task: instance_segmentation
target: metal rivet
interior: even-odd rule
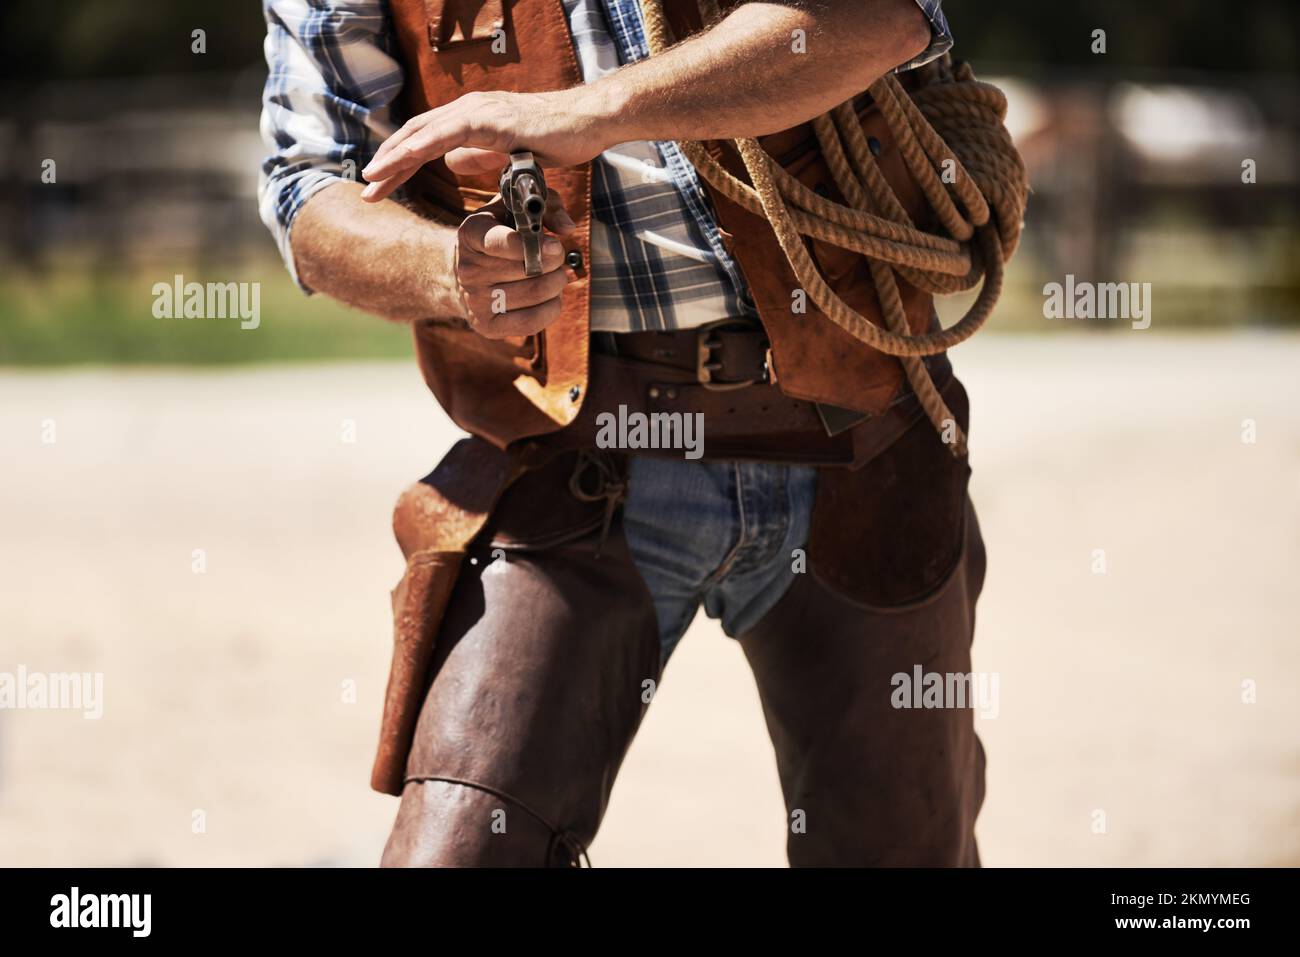
[[[660,389],[656,386],[650,386],[648,390],[648,394],[650,398],[655,399],[659,398],[660,393]]]
[[[583,261],[583,257],[581,251],[577,250],[570,250],[566,255],[565,260],[566,264],[575,269],[581,268]]]
[[[666,393],[668,399],[676,399],[678,394],[676,388],[669,388]]]
[[[879,156],[882,151],[882,146],[879,140],[874,137],[868,137],[867,144],[873,156]]]

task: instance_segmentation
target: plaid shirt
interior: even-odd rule
[[[341,179],[353,180],[401,120],[394,108],[405,79],[386,0],[263,0],[268,32],[265,48],[269,73],[263,96],[262,137],[270,151],[261,168],[260,211],[296,281],[289,235],[296,215],[310,195]],[[696,172],[673,142],[622,143],[597,157],[592,163],[591,328],[616,332],[686,328],[729,316],[756,314],[743,277],[725,249],[704,188]],[[562,0],[585,83],[649,55],[638,0]],[[922,54],[897,69],[910,69],[941,56],[953,43],[939,0],[917,0],[931,25],[932,43]]]

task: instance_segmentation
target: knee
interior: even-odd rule
[[[403,791],[395,821],[380,862],[380,867],[425,867],[474,866],[486,862],[488,848],[486,838],[491,835],[493,808],[483,806],[482,797],[460,786],[444,782],[408,782]]]
[[[546,866],[553,850],[550,830],[492,794],[448,782],[410,782],[405,787],[395,822],[380,861],[380,867],[475,867]]]

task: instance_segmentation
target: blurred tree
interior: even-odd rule
[[[1076,3],[1011,0],[975,3],[968,0],[947,0],[943,6],[952,22],[960,55],[975,62],[1016,65],[1020,74],[1046,73],[1056,66],[1084,68],[1101,76],[1142,72],[1175,73],[1183,71],[1239,72],[1295,72],[1299,61],[1297,46],[1300,23],[1295,0],[1240,0],[1231,4],[1215,0],[1137,0],[1086,0]],[[1106,55],[1092,53],[1092,34],[1095,29],[1106,30]]]
[[[976,62],[1015,65],[1022,72],[1049,71],[1055,66],[1082,67],[1103,76],[1148,69],[1163,72],[1186,70],[1293,72],[1297,66],[1298,6],[1294,0],[1238,0],[1230,5],[1217,0],[1087,0],[1077,3],[1036,0],[946,0],[945,9],[954,26],[960,55]],[[0,10],[0,77],[30,79],[179,73],[238,70],[260,61],[263,23],[257,0],[5,0]],[[191,54],[191,31],[199,27],[207,31],[207,54]],[[1091,53],[1091,33],[1097,27],[1107,31],[1107,55]]]
[[[265,24],[257,0],[77,0],[5,0],[0,6],[0,77],[25,80],[212,72],[227,72],[244,68],[261,59]],[[206,52],[201,55],[192,52],[192,32],[198,28],[206,32]]]

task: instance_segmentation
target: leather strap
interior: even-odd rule
[[[586,845],[570,831],[559,827],[544,815],[526,802],[507,792],[479,782],[455,777],[432,775],[407,775],[403,783],[441,782],[482,791],[514,805],[522,810],[551,832],[551,838],[540,866],[549,866],[558,847],[564,848],[570,867],[580,867],[584,860],[588,868],[592,866]]]
[[[688,333],[618,334],[619,342],[634,337],[662,337],[663,351],[650,361],[592,351],[590,389],[578,418],[563,430],[529,441],[550,449],[596,448],[603,417],[610,415],[703,414],[703,451],[705,460],[745,460],[857,468],[883,450],[922,417],[923,411],[913,392],[903,392],[882,414],[864,417],[851,427],[829,434],[816,404],[786,396],[773,384],[756,383],[723,392],[700,382],[694,369],[685,369],[680,348],[670,356],[665,344]],[[945,355],[925,359],[940,391],[955,381]],[[635,454],[682,457],[682,449],[627,449]],[[645,352],[642,344],[652,339],[638,339],[637,349]]]

